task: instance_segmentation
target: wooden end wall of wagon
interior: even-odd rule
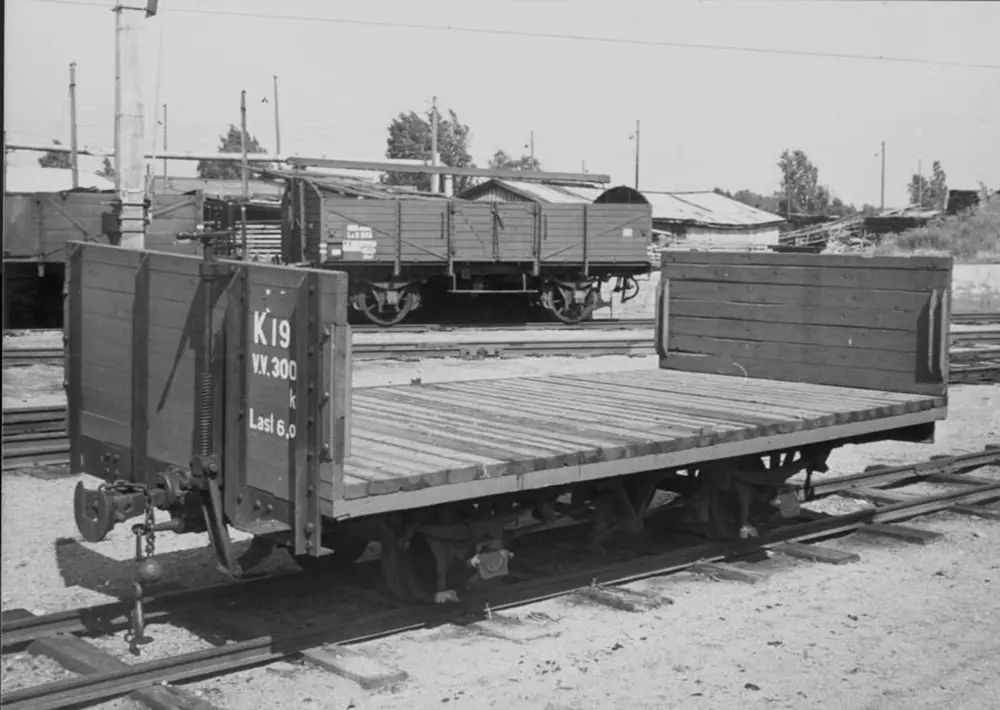
[[[156,486],[157,473],[188,468],[203,442],[197,410],[204,406],[209,412],[211,449],[218,454],[225,481],[225,515],[237,528],[259,534],[294,530],[301,537],[307,518],[319,528],[319,489],[341,490],[348,441],[345,431],[350,394],[350,341],[346,324],[346,277],[343,273],[231,261],[208,265],[197,257],[120,249],[112,246],[72,243],[67,268],[67,424],[71,447],[71,471]],[[211,338],[207,336],[203,297],[208,293],[212,304]],[[203,398],[202,372],[212,373],[211,397]],[[211,269],[212,282],[202,280],[202,270]]]
[[[107,243],[107,237],[102,232],[102,213],[109,211],[114,195],[110,193],[80,192],[60,193],[11,194],[5,196],[5,223],[3,246],[5,259],[36,262],[64,262],[67,245],[70,241],[82,241]],[[193,254],[197,253],[197,244],[176,242],[175,235],[180,232],[191,232],[203,219],[203,197],[201,192],[182,195],[155,195],[152,201],[151,220],[146,237],[146,248],[156,251]]]
[[[767,253],[664,252],[658,306],[657,338],[662,367],[697,372],[878,390],[933,395],[945,395],[948,379],[948,342],[952,261],[951,257],[872,257]]]

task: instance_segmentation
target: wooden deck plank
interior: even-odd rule
[[[708,398],[719,403],[719,406],[748,406],[757,411],[764,411],[756,405],[767,405],[767,411],[793,412],[812,417],[832,416],[838,413],[875,410],[873,414],[890,415],[895,411],[904,412],[906,403],[849,402],[842,398],[810,397],[795,393],[768,391],[721,391],[709,384],[697,384],[658,382],[647,382],[637,378],[623,380],[616,383],[607,383],[609,387],[620,392],[642,390],[672,397],[677,395]],[[600,387],[606,384],[601,382],[592,384]],[[586,387],[592,383],[580,383]]]
[[[945,398],[786,382],[750,380],[722,375],[660,370],[465,381],[356,389],[353,396],[353,448],[344,465],[346,500],[410,492],[453,484],[489,484],[488,479],[510,476],[551,475],[553,471],[706,447],[706,458],[711,458],[710,447],[731,445],[758,437],[780,442],[782,436],[830,426],[843,426],[944,406]],[[329,500],[333,490],[324,484],[320,493]]]

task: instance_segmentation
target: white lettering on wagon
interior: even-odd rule
[[[262,345],[268,347],[288,348],[290,344],[291,328],[290,322],[286,319],[271,316],[269,309],[262,311],[253,310],[253,345]]]
[[[249,407],[249,426],[251,430],[276,436],[287,440],[294,439],[296,434],[296,428],[294,423],[286,423],[283,419],[276,417],[275,413],[262,414],[255,410],[254,407]]]

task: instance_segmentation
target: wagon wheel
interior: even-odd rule
[[[368,320],[377,325],[388,327],[400,323],[418,305],[418,295],[412,288],[403,288],[398,304],[387,304],[384,294],[369,284],[365,284],[355,293],[354,300],[355,304]]]
[[[712,540],[731,540],[740,538],[740,503],[736,481],[731,481],[729,487],[723,488],[725,470],[720,467],[705,468],[700,475],[698,510],[702,528],[707,537]],[[776,493],[777,489],[754,487],[751,491],[751,503],[749,518],[751,524],[759,518],[762,508],[761,501]],[[767,470],[760,458],[753,458],[751,466],[755,471]]]
[[[400,549],[396,535],[388,535],[383,539],[381,547],[381,564],[384,578],[392,593],[404,601],[421,604],[432,604],[435,600],[435,594],[438,590],[437,579],[437,560],[429,545],[427,538],[421,533],[415,533],[410,539],[409,545],[404,549]],[[457,585],[453,583],[457,578],[454,561],[450,561],[448,578],[449,582],[448,587],[454,589]]]
[[[294,562],[305,572],[312,574],[325,574],[345,570],[358,561],[368,548],[368,542],[366,538],[338,532],[334,540],[328,538],[324,540],[324,546],[333,549],[319,557],[315,557],[308,555],[292,555]]]
[[[567,324],[576,324],[589,318],[597,306],[599,294],[597,289],[592,287],[588,289],[587,293],[582,303],[574,302],[572,295],[572,290],[556,284],[551,284],[546,287],[545,296],[543,302],[548,310],[558,319]]]

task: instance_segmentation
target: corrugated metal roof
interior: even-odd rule
[[[779,223],[785,221],[780,216],[755,208],[738,201],[711,191],[699,192],[657,192],[644,190],[642,193],[652,205],[653,219],[667,221],[720,226],[756,226]]]
[[[52,168],[45,168],[38,166],[9,166],[6,171],[5,188],[5,193],[55,193],[68,191],[73,189],[72,171],[68,169]],[[78,182],[80,188],[102,191],[113,191],[115,187],[113,182],[92,173],[80,171]]]
[[[499,186],[532,201],[563,204],[586,203],[593,203],[607,188],[598,186],[581,184],[573,185],[559,183],[524,181],[496,178],[492,178],[486,182],[469,189],[461,197],[483,191],[489,185]]]

